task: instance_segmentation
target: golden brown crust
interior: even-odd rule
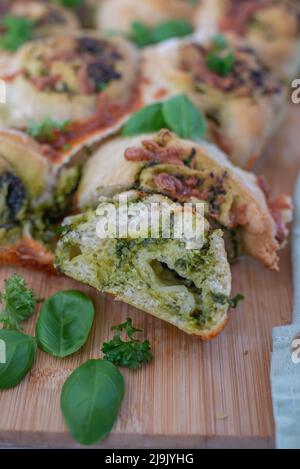
[[[54,274],[57,272],[54,266],[54,254],[45,248],[40,242],[24,236],[24,237],[13,244],[5,247],[0,247],[0,265],[10,265],[26,267]]]
[[[201,340],[206,341],[211,340],[215,338],[224,330],[228,323],[230,319],[230,310],[225,317],[211,330],[202,332],[201,335],[193,334],[194,335],[199,337],[200,335]]]

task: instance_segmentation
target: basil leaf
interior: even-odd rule
[[[68,428],[72,435],[79,443],[89,445],[97,442],[108,434],[111,430],[117,417],[120,406],[124,396],[125,385],[123,377],[117,367],[105,360],[97,359],[99,360],[89,360],[73,372],[66,381],[63,386],[61,396],[61,409]]]
[[[59,0],[60,4],[65,7],[68,8],[72,8],[77,7],[83,4],[84,2],[84,0]]]
[[[126,123],[123,128],[122,132],[123,136],[131,136],[143,133],[149,133],[158,131],[162,128],[166,127],[166,123],[163,116],[162,111],[162,103],[156,103],[145,107],[133,114]]]
[[[131,25],[131,33],[129,37],[129,39],[133,42],[139,47],[141,48],[153,43],[152,32],[151,28],[148,27],[142,23],[138,21],[134,21]]]
[[[162,112],[168,128],[175,132],[179,137],[187,139],[200,139],[205,136],[206,128],[205,119],[203,115],[185,95],[177,95],[164,102],[163,105]]]
[[[168,20],[159,24],[154,28],[152,32],[153,42],[158,43],[173,37],[182,37],[190,34],[194,31],[192,24],[186,21],[180,20]]]
[[[36,342],[34,338],[16,331],[0,330],[0,343],[5,345],[1,348],[4,350],[4,359],[5,363],[0,363],[0,389],[6,389],[11,388],[19,384],[33,366],[36,354]]]
[[[206,62],[209,69],[221,76],[228,76],[231,72],[233,68],[235,62],[235,58],[232,52],[227,52],[225,55],[222,51],[220,52],[216,51],[212,51],[208,53]]]
[[[132,22],[131,27],[131,32],[129,38],[139,47],[144,47],[149,45],[158,43],[173,37],[182,37],[188,35],[192,33],[194,29],[192,24],[186,21],[182,20],[167,20],[162,22],[151,28],[147,26],[143,23],[136,21]]]
[[[85,343],[88,337],[94,318],[94,307],[90,298],[82,292],[76,291],[65,291],[56,293],[43,304],[36,328],[36,334],[39,347],[43,350],[51,355],[58,357],[65,357],[79,350]]]
[[[55,140],[57,131],[64,133],[67,133],[70,123],[69,121],[56,121],[51,118],[47,118],[40,122],[32,120],[29,121],[28,126],[26,130],[27,134],[38,140],[42,142],[47,142],[51,143]]]

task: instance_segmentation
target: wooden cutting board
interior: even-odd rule
[[[61,387],[64,381],[72,371],[87,359],[99,357],[101,344],[111,336],[110,327],[123,321],[130,315],[138,327],[142,328],[153,346],[155,361],[136,372],[124,370],[126,382],[126,395],[119,418],[110,436],[98,446],[109,448],[160,447],[167,448],[238,447],[272,447],[274,443],[274,427],[269,379],[272,327],[290,323],[292,307],[292,283],[290,257],[290,251],[287,247],[281,254],[281,273],[271,273],[254,261],[245,259],[233,267],[234,293],[242,292],[246,298],[243,304],[232,314],[230,323],[222,334],[211,342],[204,343],[179,331],[175,328],[133,308],[122,304],[68,279],[17,269],[41,298],[45,298],[59,290],[78,288],[90,294],[94,300],[97,314],[89,341],[81,351],[66,359],[56,359],[39,351],[37,360],[31,372],[17,388],[0,393],[0,446],[61,447],[77,447],[65,428],[59,405]],[[275,193],[284,190],[292,194],[297,174],[300,169],[300,150],[298,139],[300,128],[300,106],[291,106],[289,118],[283,129],[269,147],[264,157],[255,170],[267,176]],[[9,275],[17,270],[12,268],[0,268],[0,284]],[[35,317],[24,327],[27,332],[34,334]]]

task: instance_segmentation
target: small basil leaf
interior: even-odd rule
[[[151,28],[142,23],[138,21],[134,21],[131,25],[131,32],[129,38],[139,47],[144,47],[148,45],[155,44],[174,37],[180,37],[185,36],[192,33],[194,29],[192,24],[186,21],[182,20],[168,20],[162,22]]]
[[[46,352],[57,357],[65,357],[79,350],[85,343],[88,337],[94,318],[94,307],[90,298],[82,292],[76,291],[65,291],[57,293],[51,297],[43,304],[36,328],[36,334],[39,347]]]
[[[173,37],[182,37],[190,34],[194,31],[192,24],[186,21],[180,20],[169,20],[163,22],[159,24],[153,29],[152,34],[153,42],[158,43]]]
[[[168,128],[175,132],[179,137],[187,139],[200,139],[205,136],[206,128],[205,119],[203,115],[185,95],[177,95],[163,103],[163,115]]]
[[[63,6],[68,8],[72,8],[77,7],[83,4],[84,2],[84,0],[59,0],[59,3]]]
[[[88,445],[96,443],[110,432],[116,420],[122,400],[123,400],[125,387],[123,377],[117,367],[105,360],[97,359],[99,360],[90,360],[82,365],[71,374],[64,384],[61,395],[61,409],[68,428],[73,437],[80,443]]]
[[[142,23],[138,21],[134,21],[131,25],[131,33],[129,38],[139,47],[141,48],[153,43],[152,32],[151,28],[148,27]]]
[[[225,55],[222,51],[220,52],[216,51],[212,51],[208,53],[206,62],[209,69],[221,76],[226,76],[230,74],[234,66],[235,58],[232,52],[227,52]]]
[[[135,113],[129,119],[124,126],[122,132],[123,136],[131,136],[143,133],[149,133],[158,131],[162,128],[166,127],[166,123],[163,117],[162,110],[162,103],[156,103],[145,107]]]
[[[0,389],[6,389],[11,388],[19,384],[33,366],[36,354],[36,342],[34,338],[16,331],[0,330],[0,343],[5,345],[1,348],[4,350],[4,359],[5,363],[0,363]]]

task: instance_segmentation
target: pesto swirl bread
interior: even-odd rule
[[[79,28],[79,22],[75,14],[69,9],[65,9],[58,4],[50,1],[26,0],[1,0],[0,11],[0,26],[1,30],[0,45],[0,63],[4,64],[9,59],[11,54],[17,50],[22,44],[33,39],[58,34],[65,33],[68,31],[74,31]]]
[[[41,153],[39,144],[32,138],[22,132],[10,129],[0,128],[0,260],[0,264],[21,264],[53,270],[53,250],[57,241],[56,226],[71,209],[73,195],[78,185],[81,174],[81,170],[87,156],[86,152],[82,151],[68,162],[54,163],[46,156]]]
[[[192,212],[193,224],[197,219],[203,225],[203,235],[199,241],[197,248],[189,249],[185,237],[179,238],[174,237],[176,216],[183,212],[183,207],[180,203],[174,204],[171,199],[157,194],[152,195],[134,191],[128,194],[120,194],[128,198],[127,208],[131,224],[143,226],[144,214],[146,209],[147,217],[154,207],[161,220],[161,226],[155,237],[150,238],[147,226],[135,231],[129,231],[119,239],[112,224],[106,220],[106,213],[115,214],[119,222],[117,227],[128,224],[121,207],[119,196],[112,199],[103,198],[96,211],[90,210],[83,214],[65,219],[64,233],[58,245],[56,253],[56,267],[68,276],[93,287],[100,291],[115,295],[119,300],[123,301],[170,323],[189,334],[197,335],[202,339],[209,339],[221,332],[228,320],[228,307],[231,288],[231,275],[221,230],[213,230],[199,213]],[[164,236],[162,228],[164,220],[170,220],[170,237]],[[108,226],[108,232],[106,237],[99,235],[99,227]],[[174,216],[170,217],[170,207]]]
[[[278,257],[277,252],[285,243],[288,233],[286,225],[291,219],[291,199],[284,194],[272,202],[262,188],[261,180],[253,174],[242,170],[232,165],[226,156],[215,146],[206,142],[183,141],[167,130],[162,130],[158,135],[144,135],[132,138],[117,138],[104,144],[88,161],[76,195],[77,203],[80,209],[96,204],[100,194],[114,194],[126,189],[134,188],[152,193],[161,193],[177,201],[184,202],[193,199],[206,201],[207,218],[215,225],[224,229],[228,255],[234,259],[240,254],[245,253],[261,261],[270,269],[278,270]]]
[[[48,207],[49,211],[54,201],[54,174],[50,162],[39,153],[39,146],[29,138],[18,132],[0,130],[0,264],[17,264],[53,270],[53,255],[44,244],[42,240],[47,231],[43,223],[42,213]]]
[[[98,8],[97,19],[97,25],[100,31],[113,31],[125,33],[130,33],[132,22],[138,21],[147,26],[154,26],[166,20],[175,19],[191,20],[196,7],[191,2],[184,0],[145,0],[141,1],[135,0],[102,0]]]
[[[233,33],[246,39],[257,52],[262,61],[275,73],[288,79],[295,78],[300,69],[300,5],[299,0],[202,0],[196,15],[196,22],[201,33],[205,31],[210,34],[214,34],[219,31],[227,33]]]
[[[186,40],[175,40],[156,46],[147,48],[143,54],[142,72],[144,81],[143,92],[143,101],[148,104],[165,99],[173,95],[183,93],[187,95],[191,100],[206,116],[209,128],[209,137],[215,143],[229,156],[234,163],[244,168],[249,169],[261,154],[264,147],[270,138],[277,130],[286,114],[287,104],[287,92],[285,86],[270,73],[261,63],[254,50],[242,41],[235,39],[230,41],[222,36],[218,36],[208,40],[197,42]]]
[[[65,162],[85,146],[96,142],[118,130],[126,117],[136,105],[137,91],[139,80],[138,73],[139,57],[134,47],[122,38],[104,38],[93,32],[78,32],[73,34],[69,34],[42,39],[25,44],[12,58],[8,67],[0,71],[0,77],[6,84],[7,97],[6,103],[0,106],[0,124],[27,132],[40,143],[40,151],[54,163]]]

